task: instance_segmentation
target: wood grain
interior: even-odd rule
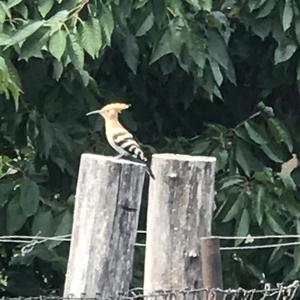
[[[94,297],[98,293],[105,297],[113,295],[118,292],[128,291],[131,277],[134,248],[145,173],[145,167],[141,164],[122,159],[90,154],[83,154],[81,158],[79,174],[77,186],[72,236],[64,293],[65,298],[70,295],[77,297],[84,293],[86,297]]]
[[[214,200],[214,184],[216,159],[212,157],[191,156],[170,154],[157,154],[152,156],[152,169],[156,177],[156,181],[150,180],[148,206],[145,269],[144,288],[146,292],[162,289],[203,288],[201,262],[200,237],[211,235],[211,229]]]

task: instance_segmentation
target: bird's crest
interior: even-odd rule
[[[117,102],[115,103],[111,103],[106,105],[102,108],[101,109],[100,111],[115,110],[115,111],[120,112],[130,107],[132,105],[124,103]]]

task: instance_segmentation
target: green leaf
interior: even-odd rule
[[[260,184],[257,187],[256,192],[254,195],[254,197],[252,195],[251,197],[255,204],[254,206],[255,210],[255,216],[258,224],[260,227],[263,221],[264,213],[264,202],[266,190],[264,186]],[[252,198],[254,198],[255,196],[255,199]]]
[[[0,32],[0,45],[3,45],[9,37],[9,35],[2,32]],[[0,21],[1,23],[1,18]]]
[[[19,30],[2,44],[6,46],[4,49],[6,49],[11,46],[22,41],[23,41],[30,36],[40,28],[44,23],[43,19],[42,21],[37,21],[31,22],[31,23],[26,25],[21,29]]]
[[[263,124],[259,125],[254,122],[249,121],[244,123],[245,127],[250,138],[256,143],[262,145],[268,143],[268,138],[267,133]]]
[[[242,176],[238,175],[234,175],[234,176],[225,177],[220,183],[221,184],[219,189],[221,190],[226,189],[235,185],[237,185],[241,183],[245,182],[246,178]]]
[[[72,215],[68,210],[64,210],[66,211],[61,215],[56,218],[57,219],[56,222],[58,224],[55,232],[54,236],[59,236],[69,234],[71,234],[72,226],[72,219],[73,221]],[[56,247],[62,243],[61,241],[52,241],[50,242],[49,243],[49,249],[52,249]]]
[[[20,77],[19,76],[18,72],[16,68],[13,63],[12,63],[10,59],[6,59],[5,61],[8,68],[9,75],[12,81],[15,82],[16,85],[20,90],[21,91],[22,86]]]
[[[291,153],[293,150],[293,142],[290,133],[284,123],[282,123],[279,119],[273,118],[268,118],[267,120],[267,124],[270,131],[272,135],[275,139],[277,143],[283,142],[284,143],[285,143]]]
[[[25,214],[24,214],[19,202],[19,196],[18,194],[11,200],[10,200],[7,206],[7,210],[6,214],[7,216],[6,221],[7,233],[9,234],[13,234],[22,228],[25,223],[27,218],[26,218]]]
[[[4,182],[0,183],[0,207],[4,207],[8,201],[8,196],[11,191],[12,191],[14,184],[13,182]]]
[[[154,22],[154,18],[153,13],[150,13],[143,21],[137,30],[135,36],[139,37],[145,35],[153,26]]]
[[[282,163],[285,161],[285,157],[284,153],[281,148],[280,145],[278,145],[272,141],[269,141],[269,143],[262,145],[261,144],[261,148],[266,155],[273,161],[275,162]]]
[[[275,51],[274,58],[275,64],[278,64],[286,61],[290,59],[298,48],[296,44],[292,40],[288,40],[287,42],[279,44]]]
[[[272,29],[272,19],[268,17],[266,18],[255,20],[254,21],[251,25],[253,32],[257,35],[263,40],[269,35]]]
[[[246,270],[258,280],[261,282],[265,279],[265,275],[263,271],[259,270],[255,265],[247,262],[245,262],[245,266]]]
[[[63,30],[58,30],[52,35],[49,41],[49,51],[59,62],[61,59],[61,58],[65,51],[66,47],[67,40],[66,37],[66,32]]]
[[[235,229],[236,235],[237,236],[246,236],[249,232],[250,222],[250,218],[248,210],[245,207],[244,209],[239,222],[236,226],[236,231]]]
[[[211,155],[216,157],[217,160],[216,165],[216,172],[219,172],[220,170],[224,170],[227,164],[229,156],[229,154],[227,150],[220,147],[217,147],[211,154]]]
[[[218,64],[215,60],[211,59],[209,59],[210,64],[213,75],[218,86],[220,86],[222,84],[223,80],[223,76],[221,72],[220,68]]]
[[[43,58],[43,56],[41,52],[42,49],[46,44],[48,40],[49,36],[49,34],[46,28],[40,28],[40,29],[36,31],[36,32],[26,39],[23,45],[22,44],[21,52],[19,57],[20,61],[22,59],[28,61],[29,58],[34,57],[39,58]]]
[[[256,17],[257,18],[263,18],[269,15],[270,15],[270,14],[274,8],[276,4],[276,1],[272,0],[267,0],[261,8],[258,13]]]
[[[4,23],[6,16],[6,12],[3,6],[2,5],[1,3],[0,8],[0,24]]]
[[[31,231],[32,235],[48,236],[52,236],[54,232],[54,219],[51,210],[45,210],[40,209],[33,219]]]
[[[285,31],[290,28],[291,24],[293,20],[293,11],[292,0],[285,0],[285,5],[282,18],[283,30]]]
[[[263,167],[262,163],[255,157],[247,144],[242,141],[238,141],[236,144],[236,160],[247,176],[250,176],[251,172],[257,171],[262,169]]]
[[[300,247],[298,244],[296,247],[295,245],[294,252],[294,264],[293,269],[297,272],[295,273],[299,272],[300,266]],[[300,233],[300,223],[299,218],[296,222],[296,227],[298,236]],[[299,242],[299,239],[298,240]]]
[[[61,28],[62,22],[66,21],[67,16],[68,18],[69,13],[70,12],[66,10],[63,10],[59,11],[45,22],[45,26],[47,26],[51,27],[52,33],[55,32]]]
[[[245,193],[241,192],[243,193],[240,193],[236,200],[224,218],[223,217],[222,223],[225,223],[230,221],[235,218],[237,218],[244,207],[246,199]]]
[[[39,200],[40,196],[39,193],[39,189],[36,183],[28,178],[29,177],[25,177],[23,180],[21,187],[20,202],[20,204],[24,213],[27,217],[34,215],[37,211],[39,207]]]
[[[297,219],[299,219],[300,217],[300,204],[299,200],[295,198],[294,193],[294,192],[290,190],[284,193],[283,194],[281,199],[284,201],[284,205],[286,209],[287,209],[291,216]]]
[[[202,10],[211,11],[212,7],[212,0],[184,0],[188,3],[196,10]]]
[[[207,41],[208,51],[211,57],[220,65],[227,70],[228,68],[230,58],[229,58],[226,44],[224,40],[217,30],[209,29],[207,32]]]
[[[100,20],[101,26],[104,32],[105,40],[107,45],[110,46],[111,44],[111,36],[113,32],[114,28],[114,20],[111,12],[108,7],[104,6],[103,7],[103,8]]]
[[[204,39],[200,36],[196,34],[190,33],[188,37],[187,48],[190,55],[195,63],[199,68],[204,69],[206,61],[206,57],[207,57],[205,50],[206,44]]]
[[[17,5],[23,1],[24,0],[8,0],[7,3],[7,7],[10,8],[17,6]]]
[[[48,121],[46,117],[42,117],[40,121],[40,127],[39,134],[42,139],[42,143],[41,145],[43,150],[42,151],[47,159],[49,155],[49,152],[52,147],[54,143],[53,138],[54,134],[54,130],[52,124]]]
[[[139,49],[135,38],[133,35],[129,34],[126,38],[124,48],[124,58],[128,66],[135,75],[136,73],[139,60]]]
[[[0,235],[3,236],[7,234],[6,217],[7,216],[6,209],[1,207],[0,208]]]
[[[274,181],[274,174],[272,169],[270,168],[264,167],[263,171],[257,172],[255,172],[254,177],[256,180],[264,184],[272,183],[273,185]]]
[[[52,73],[53,78],[57,81],[60,79],[64,69],[63,64],[59,61],[55,59],[53,63],[53,75]]]
[[[284,185],[288,190],[295,191],[296,189],[296,185],[294,181],[291,176],[288,175],[283,173],[278,173],[278,175],[281,179]]]
[[[99,50],[101,49],[102,43],[102,37],[101,28],[99,20],[95,18],[91,18],[90,20],[82,22],[81,24],[80,31],[80,41],[82,46],[86,51],[92,58],[98,57]]]
[[[150,61],[149,64],[151,64],[155,62],[161,58],[163,56],[172,52],[172,50],[170,44],[171,35],[170,37],[170,31],[167,29],[162,36],[155,47]]]
[[[202,9],[210,12],[212,11],[213,0],[202,0],[201,2]]]
[[[274,248],[274,250],[272,252],[268,261],[268,265],[271,266],[279,265],[278,264],[278,262],[281,262],[283,257],[285,256],[286,251],[285,247],[276,247],[278,248]]]
[[[74,33],[70,33],[68,36],[68,52],[71,59],[72,63],[76,69],[81,70],[83,69],[84,63],[84,52],[78,41],[78,36]]]
[[[166,15],[166,7],[165,0],[151,0],[153,12],[155,22],[159,28],[160,27],[161,27],[164,22]]]
[[[176,57],[181,68],[188,72],[188,68],[187,67],[182,59],[181,53],[183,48],[184,42],[183,35],[187,33],[181,20],[174,20],[169,24],[170,36],[170,47],[173,53]]]
[[[209,147],[211,143],[211,141],[199,139],[200,140],[195,141],[192,145],[192,150],[191,154],[195,155],[199,155],[204,154]]]
[[[299,272],[300,268],[300,246],[298,245],[294,247],[294,254],[293,252],[294,258],[294,263],[293,270],[295,274],[295,275]]]
[[[300,43],[300,16],[297,16],[295,19],[295,31],[298,43],[299,45]]]
[[[247,142],[249,142],[249,138],[250,138],[245,128],[241,126],[239,127],[234,129],[233,131],[236,136],[243,140]]]
[[[247,4],[248,4],[249,10],[251,12],[255,10],[260,8],[267,0],[249,0]]]
[[[10,10],[8,6],[2,1],[0,3],[0,18],[4,20],[0,22],[4,22],[5,20],[5,18],[6,16],[11,19],[12,18]]]
[[[84,87],[87,87],[90,81],[91,77],[87,71],[83,70],[79,70],[79,73],[81,77]]]
[[[236,75],[234,67],[232,62],[229,58],[227,69],[225,73],[226,76],[232,84],[236,85]]]
[[[9,77],[8,68],[5,59],[2,57],[0,57],[0,68],[1,74],[0,72],[1,78],[1,86],[0,86],[2,90],[3,90],[7,89],[8,81],[9,81]]]
[[[24,4],[26,3],[20,3],[18,6],[14,7],[14,10],[20,14],[24,19],[28,19],[28,9],[26,5]]]
[[[300,80],[300,60],[299,58],[297,65],[297,78],[296,76],[298,83]]]
[[[44,18],[52,8],[54,4],[54,0],[39,0],[38,3],[38,9],[42,16]]]
[[[275,212],[268,211],[266,214],[266,219],[268,224],[275,233],[285,235],[283,234],[287,234],[286,233],[281,224],[282,223],[278,216],[275,213]]]
[[[185,0],[185,2],[186,2],[191,5],[191,6],[197,10],[201,10],[201,5],[199,1],[200,0]]]

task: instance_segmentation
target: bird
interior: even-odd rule
[[[133,158],[142,163],[146,166],[146,170],[152,179],[156,179],[149,165],[149,163],[143,152],[141,148],[130,132],[120,123],[119,118],[119,114],[124,110],[128,109],[132,105],[124,103],[115,102],[106,105],[100,109],[93,111],[87,113],[86,116],[97,114],[101,115],[104,119],[105,123],[105,130],[106,138],[111,147],[119,153],[115,158],[123,158],[121,157]]]

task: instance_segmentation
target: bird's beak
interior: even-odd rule
[[[94,111],[92,111],[87,113],[86,116],[89,116],[93,114],[98,114],[101,112],[98,110]]]

